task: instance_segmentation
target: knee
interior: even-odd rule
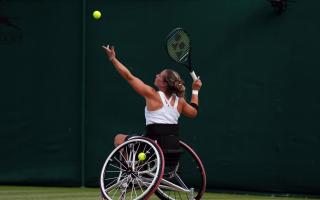
[[[120,144],[124,143],[127,136],[128,135],[121,134],[117,134],[114,138],[114,144],[115,146],[119,146]]]

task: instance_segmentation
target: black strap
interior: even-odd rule
[[[194,103],[190,103],[190,105],[198,111],[199,110],[198,105]]]

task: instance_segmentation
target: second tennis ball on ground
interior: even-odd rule
[[[92,13],[94,14],[92,14],[94,19],[100,19],[102,15],[100,11],[97,10]]]
[[[146,158],[146,154],[142,152],[138,154],[138,158],[140,161],[144,161]]]

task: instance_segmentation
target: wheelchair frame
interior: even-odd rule
[[[180,147],[190,154],[195,162],[200,173],[201,178],[201,182],[195,192],[194,188],[189,188],[181,178],[178,172],[180,165],[180,161],[175,165],[173,171],[168,172],[169,178],[164,178],[165,160],[163,151],[156,142],[148,138],[139,136],[131,137],[132,138],[115,148],[110,154],[103,165],[100,177],[100,188],[103,199],[112,200],[116,198],[120,200],[126,199],[135,200],[143,199],[144,200],[148,199],[151,195],[155,194],[162,200],[180,200],[184,199],[193,200],[200,200],[204,193],[206,186],[206,176],[204,167],[199,157],[192,148],[180,140],[179,143]],[[137,156],[140,151],[146,152],[148,156],[146,161],[142,161],[138,160]],[[108,176],[113,173],[118,173],[114,178],[108,178]],[[183,199],[179,192],[181,192],[186,195]],[[174,194],[174,197],[171,193],[171,190]],[[170,179],[174,178],[175,182]],[[179,196],[174,193],[178,192]]]

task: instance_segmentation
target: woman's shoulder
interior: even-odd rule
[[[160,92],[162,92],[157,90],[153,88],[152,87],[152,91],[150,95],[146,97],[146,99],[153,100],[158,100],[160,97]]]
[[[153,96],[158,95],[158,93],[159,91],[152,87],[150,87],[150,92],[152,97]]]

